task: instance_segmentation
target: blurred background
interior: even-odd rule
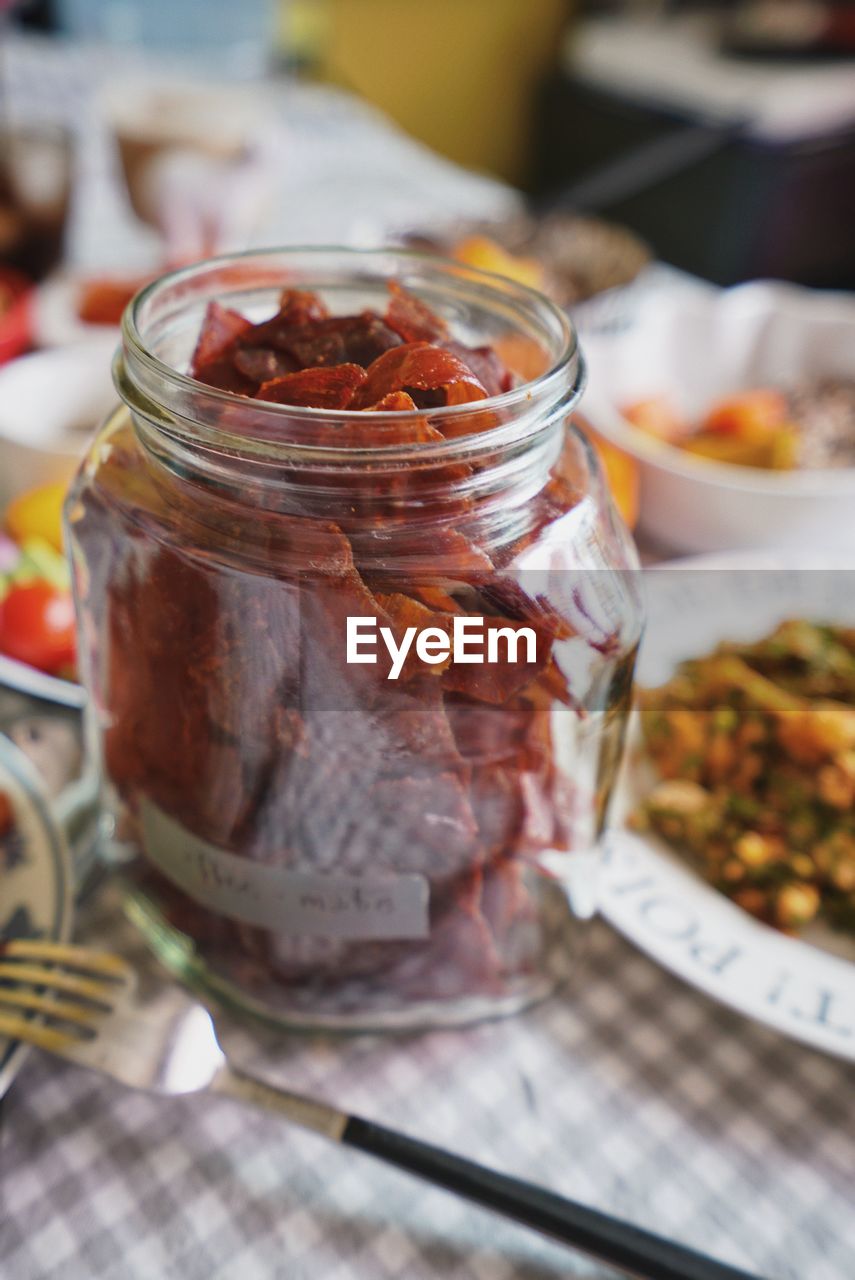
[[[742,295],[746,338],[737,345],[728,292],[745,282],[772,279],[842,295],[855,281],[855,5],[822,0],[743,0],[701,4],[672,0],[241,0],[0,0],[0,364],[0,511],[22,490],[67,478],[91,429],[113,400],[108,364],[123,306],[142,283],[165,269],[215,253],[267,245],[402,243],[459,258],[543,289],[570,312],[583,337],[591,373],[588,407],[617,448],[609,454],[625,517],[671,550],[702,550],[745,540],[748,523],[737,532],[726,471],[708,469],[682,505],[661,499],[652,480],[692,461],[650,452],[649,441],[683,444],[713,463],[798,471],[801,445],[750,405],[732,439],[694,439],[699,418],[719,396],[811,378],[824,380],[812,430],[836,441],[855,439],[852,305],[828,318],[826,302],[766,292]],[[788,528],[799,492],[815,482],[796,475],[775,493]],[[689,529],[716,476],[720,510],[708,530]],[[755,518],[749,541],[771,536],[766,515]],[[833,336],[819,340],[818,305]],[[742,502],[761,508],[742,482]],[[826,407],[833,399],[834,431],[826,425]]]
[[[358,116],[381,147],[380,118],[459,166],[501,180],[533,198],[538,209],[554,206],[604,215],[638,233],[661,260],[724,285],[762,275],[837,288],[855,283],[855,9],[849,4],[799,0],[745,0],[741,3],[586,3],[560,0],[298,0],[0,0],[6,21],[3,79],[4,127],[53,124],[62,132],[37,140],[30,135],[26,166],[14,134],[3,153],[1,259],[38,277],[57,264],[66,203],[84,199],[93,130],[104,125],[120,158],[126,198],[136,216],[164,233],[163,197],[139,177],[154,152],[181,148],[186,167],[155,165],[174,204],[186,201],[182,185],[195,187],[248,145],[282,150],[278,162],[295,170],[322,157],[310,155],[320,102],[340,109],[350,170]],[[365,238],[418,216],[375,189],[377,206],[357,198],[341,231],[313,217],[270,219],[265,230],[315,239],[322,233]],[[450,215],[495,217],[502,201],[440,192],[422,211],[425,223]],[[80,227],[72,211],[71,241],[64,244],[72,259],[97,267],[96,241],[107,266],[114,237]],[[184,87],[203,79],[209,95],[179,104],[143,91],[168,69]],[[262,103],[264,89],[307,86],[336,88],[344,95],[296,99],[292,111]],[[9,204],[34,196],[27,183],[38,186],[29,232],[11,236]],[[254,238],[257,230],[245,208],[217,236]],[[191,230],[172,225],[167,232],[179,252],[193,248]],[[122,256],[145,260],[140,237],[128,238]],[[199,221],[201,211],[185,210],[170,221]],[[365,161],[377,178],[377,157]],[[413,180],[405,165],[400,185]],[[390,149],[401,143],[389,130]]]

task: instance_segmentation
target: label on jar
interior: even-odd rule
[[[217,847],[197,837],[146,799],[141,804],[142,838],[147,858],[174,884],[201,905],[216,913],[259,927],[294,936],[363,940],[419,939],[429,937],[429,884],[424,875],[391,873],[360,876],[306,872],[251,861]]]

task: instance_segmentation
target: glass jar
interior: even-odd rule
[[[83,464],[66,506],[92,742],[102,770],[106,857],[119,871],[131,912],[164,960],[221,995],[285,1022],[336,1027],[401,1027],[461,1021],[520,1008],[550,990],[549,921],[572,931],[568,902],[590,912],[594,855],[621,749],[640,623],[632,544],[613,508],[590,448],[568,423],[584,379],[574,334],[562,313],[538,293],[464,267],[408,253],[296,249],[219,259],[174,273],[143,289],[126,312],[114,376],[123,404],[107,421]],[[480,401],[400,413],[292,408],[217,390],[186,375],[206,307],[214,299],[258,321],[274,313],[283,285],[318,291],[334,315],[384,308],[389,281],[398,281],[447,320],[459,342],[492,345],[519,374],[516,389]]]

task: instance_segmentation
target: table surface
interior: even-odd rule
[[[855,1272],[855,1217],[851,1210],[855,1148],[851,1106],[855,1068],[806,1050],[728,1012],[659,970],[601,923],[594,923],[564,989],[546,1002],[515,1018],[404,1039],[257,1036],[223,1020],[226,1049],[269,1077],[573,1196],[748,1268],[768,1280],[851,1280]],[[161,1099],[134,1093],[83,1070],[33,1054],[4,1102],[0,1143],[2,1280],[209,1280],[214,1277],[352,1280],[512,1280],[547,1280],[571,1274],[606,1278],[611,1272],[357,1154],[218,1098]],[[139,945],[123,924],[109,890],[84,909],[83,937],[108,937],[126,953]]]
[[[273,1077],[501,1168],[524,1175],[757,1272],[765,1280],[851,1280],[855,1273],[853,1068],[795,1045],[711,1003],[664,973],[600,922],[590,925],[584,954],[562,993],[518,1018],[401,1040],[290,1038],[265,1047],[262,1066]],[[205,1280],[218,1277],[348,1280],[480,1280],[545,1280],[570,1274],[607,1277],[607,1271],[368,1160],[218,1099],[163,1100],[129,1092],[85,1071],[33,1054],[4,1102],[0,1135],[0,1252],[3,1280]],[[513,199],[494,184],[462,174],[390,130],[375,115],[339,95],[288,87],[292,167],[288,179],[292,191],[322,190],[322,173],[345,135],[352,173],[360,170],[356,206],[372,209],[392,167],[400,170],[394,215],[400,218],[428,186],[445,213],[488,211]],[[86,129],[86,102],[104,66],[98,55],[16,40],[12,50],[12,102],[18,115],[55,114],[65,103],[85,138],[71,253],[76,264],[103,268],[144,258],[152,248],[118,193],[104,140]],[[82,929],[116,928],[113,904],[96,898]],[[290,224],[282,218],[282,239],[306,224],[306,205]],[[334,233],[332,206],[325,198],[323,236]],[[247,1053],[245,1032],[231,1034]]]

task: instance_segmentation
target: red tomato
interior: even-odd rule
[[[10,360],[23,352],[31,343],[33,336],[34,311],[33,302],[34,289],[31,282],[13,270],[0,266],[0,364]],[[0,11],[4,8],[0,2]]]
[[[75,625],[73,605],[70,593],[53,587],[44,580],[13,586],[0,604],[0,650],[9,656],[51,674],[57,674],[73,665],[75,654]]]

